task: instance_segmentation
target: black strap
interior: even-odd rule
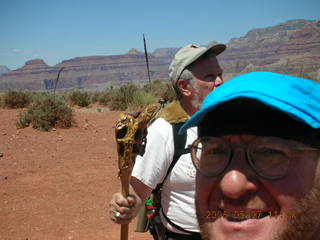
[[[164,217],[167,221],[171,225],[175,228],[181,231],[192,235],[194,234],[198,235],[196,234],[199,234],[199,232],[195,232],[186,230],[181,227],[178,225],[172,222],[166,215],[163,210],[163,208],[161,208],[161,211]]]
[[[187,134],[185,131],[183,134],[179,135],[178,133],[184,122],[181,123],[173,124],[172,125],[173,136],[174,146],[174,154],[173,159],[162,182],[159,184],[157,186],[153,191],[153,192],[160,193],[163,185],[168,176],[177,162],[181,155],[186,154],[190,152],[190,148],[185,148],[187,138]],[[162,207],[161,210],[163,215],[169,223],[170,224],[177,229],[181,231],[185,232],[189,234],[196,234],[193,232],[185,230],[181,227],[173,223],[164,213]],[[197,234],[199,234],[199,233],[195,233]]]
[[[180,240],[202,240],[200,233],[193,234],[189,235],[183,234],[179,234],[174,232],[170,232],[168,229],[166,232],[166,235],[167,239]]]
[[[155,192],[159,192],[163,185],[166,179],[177,162],[181,155],[185,154],[190,152],[190,149],[185,149],[185,146],[187,137],[187,133],[185,131],[183,134],[179,135],[178,133],[184,122],[180,123],[174,124],[172,124],[173,137],[174,145],[174,154],[173,159],[162,182],[158,184],[156,188],[152,191]]]

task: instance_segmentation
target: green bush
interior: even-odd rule
[[[57,97],[61,100],[66,102],[67,104],[69,100],[70,102],[70,92],[66,92],[60,91],[62,92],[58,91],[60,92],[56,92],[55,95]],[[46,92],[45,94],[47,94]]]
[[[146,107],[149,104],[155,103],[159,100],[157,98],[149,93],[146,92],[141,89],[140,89],[134,93],[132,100],[129,104],[128,102],[127,109],[130,111],[139,111]]]
[[[90,95],[90,99],[91,103],[95,103],[100,101],[100,98],[102,94],[102,93],[97,91],[95,92],[91,92]]]
[[[139,110],[143,108],[147,105],[152,103],[156,103],[159,99],[163,99],[169,102],[175,100],[175,95],[174,91],[169,82],[155,81],[150,84],[144,85],[143,88],[137,86],[132,84],[128,84],[117,87],[110,87],[101,94],[99,102],[100,104],[109,106],[111,110]]]
[[[128,108],[129,104],[133,102],[133,99],[135,94],[138,90],[139,89],[136,85],[130,84],[125,84],[127,85],[123,85],[118,88],[113,88],[111,92],[110,90],[111,95],[111,99],[110,106],[111,110],[125,110]]]
[[[176,99],[176,96],[173,88],[171,83],[168,81],[164,81],[156,80],[149,84],[144,85],[144,90],[157,98],[165,100],[169,102],[170,102]]]
[[[16,124],[18,128],[23,128],[32,125],[33,128],[45,131],[47,131],[54,127],[68,128],[71,127],[74,122],[73,117],[73,112],[71,108],[63,101],[59,98],[52,95],[45,95],[34,100],[34,101],[26,110],[26,111],[21,114]]]
[[[31,102],[31,98],[29,94],[20,90],[18,91],[14,90],[10,90],[4,95],[4,99],[3,101],[4,107],[11,108],[23,108],[27,107],[30,103]]]
[[[106,106],[110,105],[111,101],[113,88],[112,87],[106,90],[101,93],[98,100],[99,104]]]
[[[90,94],[88,92],[76,91],[71,92],[71,93],[69,98],[71,102],[71,104],[80,106],[81,107],[87,107],[89,106],[91,102],[90,98]]]
[[[4,107],[4,93],[0,92],[0,107]]]
[[[45,92],[30,92],[29,95],[31,100],[30,104],[31,104],[36,101],[40,98],[41,99],[46,96],[47,96],[47,93]]]
[[[166,83],[165,86],[165,88],[162,93],[161,98],[169,102],[171,102],[175,100],[177,100],[175,91],[172,86],[171,83]]]

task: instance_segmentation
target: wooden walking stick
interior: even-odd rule
[[[116,124],[115,131],[117,146],[118,155],[119,175],[121,182],[122,191],[122,196],[127,197],[129,193],[129,185],[131,174],[135,159],[138,154],[142,156],[144,152],[146,141],[147,127],[149,122],[157,111],[156,111],[160,106],[156,104],[151,104],[145,108],[142,112],[136,114],[124,113],[120,114],[119,118]],[[121,227],[121,240],[128,240],[128,231],[129,227],[128,224],[122,224]]]

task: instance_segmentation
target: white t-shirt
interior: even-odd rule
[[[198,222],[196,218],[194,198],[195,200],[195,176],[196,170],[193,165],[190,154],[183,154],[179,159],[165,181],[162,189],[161,202],[164,213],[173,223],[188,231],[199,232]],[[137,156],[135,164],[131,175],[138,179],[149,187],[154,189],[157,185],[162,182],[167,172],[174,155],[174,147],[172,129],[172,125],[162,118],[158,118],[148,129],[146,149],[143,157]],[[197,128],[194,127],[187,130],[187,139],[185,148],[193,142],[197,137]],[[186,233],[180,231],[169,224],[161,214],[162,221],[165,227],[171,231],[182,233]]]

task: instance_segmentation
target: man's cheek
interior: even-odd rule
[[[217,216],[214,216],[220,213],[216,213],[211,209],[215,209],[215,205],[212,201],[212,191],[213,183],[206,178],[205,178],[197,173],[196,182],[196,200],[199,220],[203,223],[204,222],[212,221]]]
[[[204,208],[203,204],[202,206],[198,206],[201,204],[196,204],[197,209],[196,210],[197,218],[200,225],[201,223],[201,225],[207,222],[208,222],[208,220],[210,216],[208,214],[209,211],[205,208]]]

